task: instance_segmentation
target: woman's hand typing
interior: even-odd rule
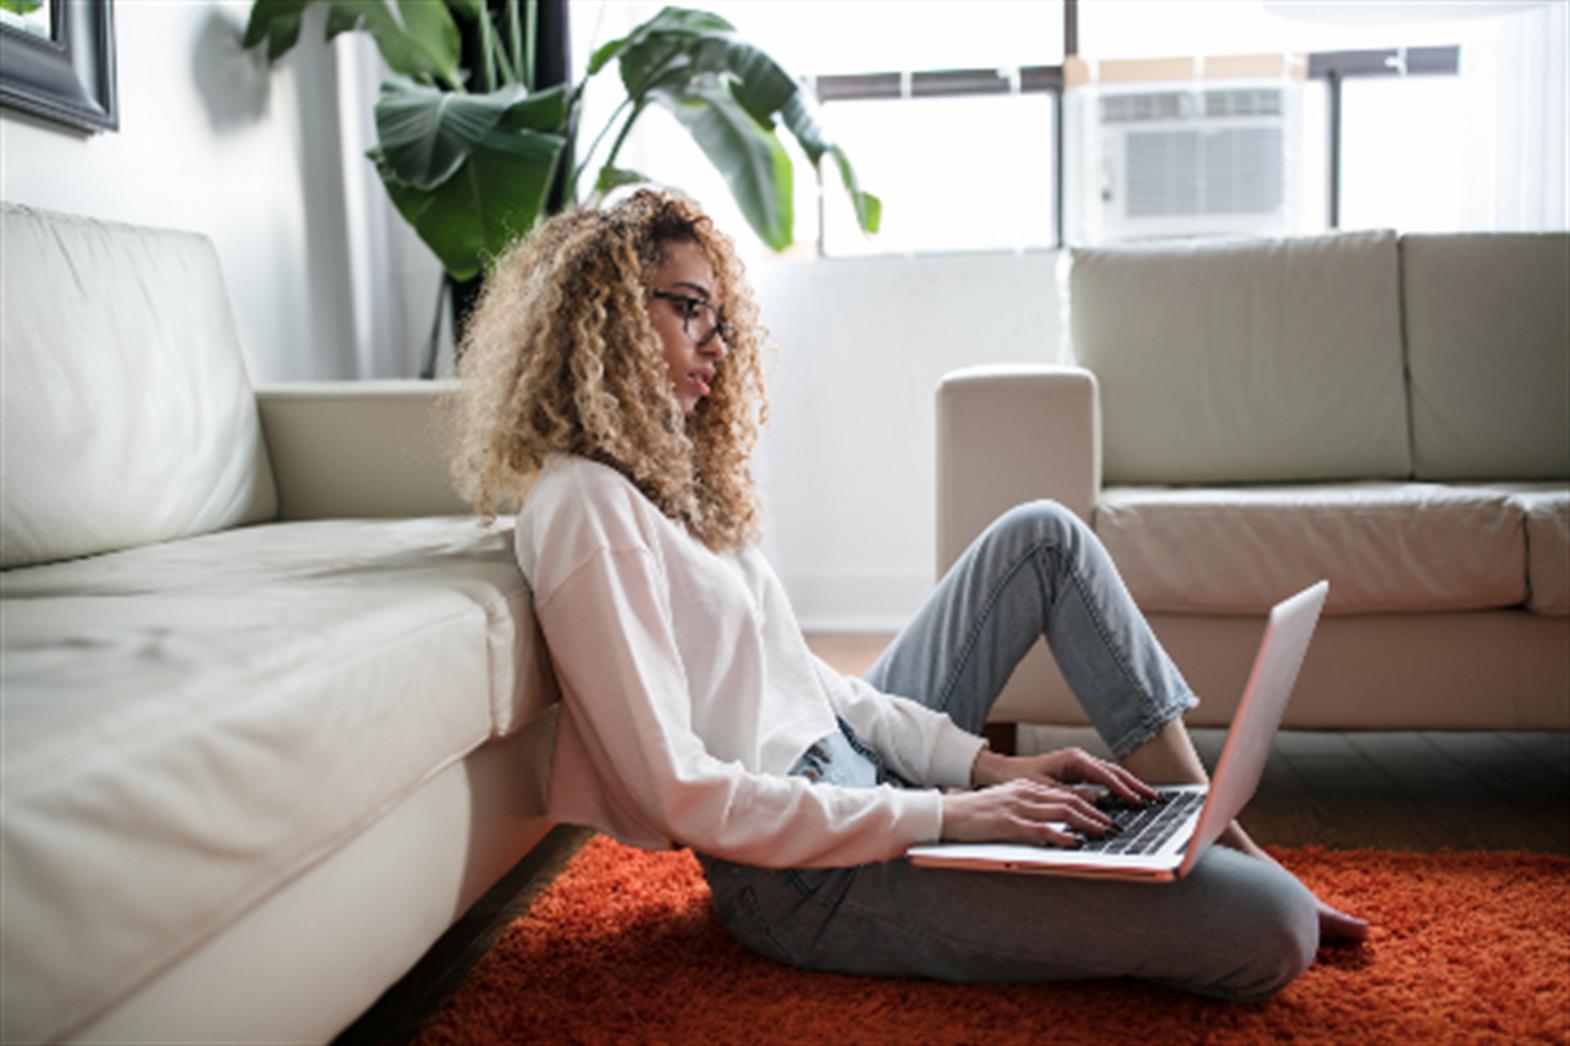
[[[1003,756],[983,748],[972,767],[973,791],[952,793],[943,797],[943,839],[954,841],[1027,843],[1037,845],[1078,846],[1076,831],[1090,835],[1102,835],[1113,822],[1073,785],[1099,785],[1127,803],[1142,804],[1155,798],[1156,791],[1121,766],[1097,758],[1077,747],[1031,756]]]
[[[1052,785],[1089,784],[1102,786],[1126,803],[1143,804],[1157,798],[1156,791],[1122,766],[1096,757],[1076,746],[1037,755],[1025,756],[1004,756],[983,748],[978,754],[972,768],[972,787],[981,788],[1021,779]]]
[[[1113,823],[1106,815],[1072,788],[1017,777],[998,786],[967,792],[950,792],[942,797],[942,839],[950,841],[981,842],[1005,842],[1072,847],[1079,845],[1079,838],[1066,829],[1072,828],[1091,835],[1101,835]]]

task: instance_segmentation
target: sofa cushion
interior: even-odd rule
[[[1504,491],[1522,510],[1525,517],[1527,554],[1528,594],[1527,607],[1539,614],[1570,617],[1570,483],[1527,483],[1489,484],[1490,489]]]
[[[136,228],[5,205],[0,211],[0,272],[3,414],[3,470],[6,486],[0,517],[0,566],[11,567],[135,546],[271,518],[275,510],[274,488],[253,397],[214,248],[205,238],[185,233]]]
[[[553,693],[517,691],[530,678],[535,636],[525,583],[514,562],[509,526],[481,530],[471,517],[396,521],[321,521],[244,528],[0,575],[5,626],[0,681],[5,694],[0,871],[5,915],[3,1005],[49,1015],[53,1028],[72,1023],[165,967],[372,822],[431,777],[496,734],[527,719]]]
[[[1274,602],[1324,577],[1330,584],[1326,614],[1453,611],[1514,606],[1526,601],[1526,548],[1522,506],[1505,492],[1430,484],[1369,482],[1352,484],[1189,489],[1124,487],[1104,490],[1094,522],[1138,603],[1147,612],[1218,614],[1263,614]]]
[[[1069,278],[1072,352],[1099,380],[1102,398],[1104,473],[1108,484],[1278,482],[1407,477],[1410,473],[1406,395],[1403,376],[1396,241],[1393,233],[1373,232],[1287,239],[1073,250]]]
[[[1401,238],[1402,290],[1410,382],[1414,475],[1421,479],[1570,479],[1570,234],[1562,233],[1410,234]]]

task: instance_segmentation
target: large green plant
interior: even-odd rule
[[[536,0],[255,0],[243,41],[247,48],[265,43],[272,62],[296,45],[305,9],[315,2],[327,7],[326,38],[354,29],[371,34],[394,77],[384,83],[374,111],[378,143],[369,153],[395,206],[458,281],[473,277],[514,238],[533,229],[543,219],[549,187],[560,164],[586,84],[614,61],[627,96],[567,177],[566,204],[595,199],[617,186],[650,180],[615,164],[631,126],[653,104],[671,112],[724,177],[746,220],[769,247],[781,251],[793,241],[793,166],[776,130],[782,123],[815,167],[827,156],[837,165],[863,230],[877,231],[881,202],[860,189],[848,158],[815,121],[801,86],[761,49],[738,38],[730,24],[712,13],[669,6],[622,38],[596,50],[580,83],[535,90]],[[476,27],[480,43],[478,69],[461,68],[460,18]],[[617,136],[588,187],[585,165],[613,127]]]

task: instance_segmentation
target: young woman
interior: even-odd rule
[[[842,677],[808,650],[778,580],[756,546],[760,509],[747,461],[766,409],[761,370],[764,331],[732,245],[689,200],[645,189],[608,208],[558,215],[497,263],[469,327],[462,359],[457,481],[484,516],[518,507],[515,547],[564,694],[547,796],[549,816],[646,847],[690,846],[698,853],[720,920],[747,946],[786,963],[818,969],[969,981],[1134,976],[1232,1000],[1265,998],[1309,965],[1322,935],[1360,938],[1366,925],[1323,905],[1235,826],[1184,881],[1156,886],[918,868],[900,856],[911,844],[946,839],[1072,846],[1110,822],[1074,785],[1100,785],[1133,804],[1154,796],[1146,781],[1192,782],[1206,779],[1179,717],[1197,702],[1147,627],[1097,538],[1070,513],[1045,500],[1009,511],[978,539],[864,679]],[[1073,749],[1020,757],[993,754],[977,734],[1014,665],[1043,633],[1116,763]]]

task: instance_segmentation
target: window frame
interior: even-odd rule
[[[1459,45],[1434,46],[1309,53],[1309,80],[1321,79],[1326,82],[1328,99],[1327,142],[1327,227],[1332,230],[1340,228],[1341,164],[1342,83],[1349,77],[1372,77],[1426,75],[1457,75],[1459,71]]]
[[[820,105],[828,101],[975,95],[1015,94],[1013,79],[995,68],[891,72],[805,77],[801,80]],[[1057,250],[1063,246],[1064,196],[1063,186],[1064,110],[1063,100],[1064,72],[1062,65],[1018,67],[1018,94],[1046,93],[1051,95],[1054,133],[1053,167],[1054,189],[1052,206],[1054,225],[1052,242],[1042,249]],[[824,257],[824,234],[820,224],[818,239],[818,255]],[[819,210],[823,213],[821,180]]]
[[[1460,45],[1437,45],[1308,53],[1308,79],[1326,81],[1328,101],[1326,205],[1327,229],[1338,230],[1341,192],[1342,83],[1351,77],[1458,75]],[[932,70],[820,75],[801,79],[820,105],[828,101],[1014,93],[1012,78],[993,68]],[[1078,56],[1078,0],[1064,0],[1064,63],[1018,68],[1018,93],[1051,93],[1054,117],[1054,224],[1051,251],[1065,247],[1064,113],[1065,63]],[[824,236],[820,227],[817,252],[824,257]]]

